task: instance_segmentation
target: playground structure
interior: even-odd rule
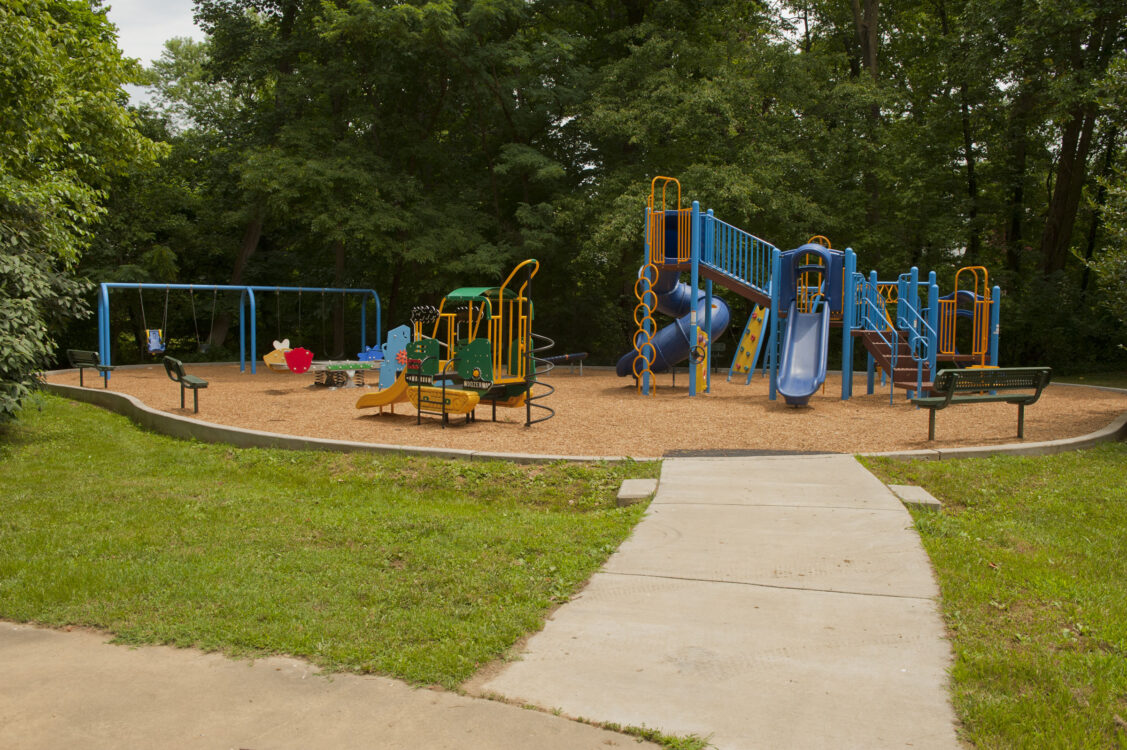
[[[251,374],[256,373],[257,326],[256,293],[273,292],[277,295],[284,293],[313,293],[328,294],[355,295],[360,297],[360,326],[361,348],[366,350],[367,322],[367,303],[370,296],[375,305],[377,340],[381,330],[381,311],[379,295],[373,289],[242,285],[174,284],[103,282],[99,285],[98,304],[98,349],[101,361],[107,365],[111,364],[110,289],[136,289],[140,297],[143,316],[143,290],[164,290],[165,296],[164,328],[158,329],[147,329],[147,321],[143,321],[146,331],[148,353],[155,355],[164,353],[166,347],[168,298],[171,291],[189,291],[195,321],[195,292],[210,291],[213,295],[213,317],[215,296],[220,292],[234,292],[239,294],[239,355],[240,371],[245,371],[247,363],[248,323]]]
[[[922,282],[915,266],[894,281],[881,281],[874,270],[867,276],[857,272],[857,258],[852,249],[832,250],[828,239],[820,236],[793,250],[783,252],[770,243],[718,219],[695,202],[683,209],[680,183],[672,177],[654,177],[645,213],[645,255],[636,281],[633,348],[618,361],[619,376],[634,375],[640,393],[652,394],[656,386],[655,376],[688,357],[696,366],[690,368],[689,395],[710,390],[714,339],[725,331],[731,315],[727,305],[713,294],[714,282],[755,304],[728,373],[746,373],[749,382],[761,352],[770,379],[769,398],[774,401],[780,392],[789,405],[804,405],[825,381],[831,329],[841,328],[842,400],[851,398],[854,342],[859,340],[868,352],[867,391],[873,394],[877,368],[890,386],[890,402],[896,387],[906,389],[908,398],[928,391],[939,361],[963,366],[997,367],[1000,288],[990,287],[985,267],[971,266],[957,270],[953,291],[941,297],[934,270]],[[655,311],[676,317],[675,323],[657,331]],[[691,278],[687,284],[678,279],[687,270]]]
[[[476,406],[489,401],[495,422],[497,407],[526,407],[526,427],[553,417],[552,408],[534,402],[553,393],[554,388],[536,378],[550,370],[553,365],[535,355],[553,345],[550,339],[531,332],[534,314],[530,285],[539,268],[538,260],[530,259],[518,264],[499,287],[463,287],[446,294],[438,308],[420,306],[411,311],[412,335],[402,356],[395,355],[405,366],[394,382],[379,392],[362,395],[355,408],[392,407],[397,403],[409,401],[417,410],[417,423],[424,414],[440,416],[444,427],[452,414],[465,416],[467,422],[474,420]],[[533,420],[532,409],[543,410],[547,414]],[[549,390],[533,396],[535,384]]]

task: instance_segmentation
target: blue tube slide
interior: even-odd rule
[[[788,312],[784,343],[777,384],[777,389],[784,397],[787,404],[795,406],[806,405],[810,398],[826,379],[830,320],[830,306],[822,303],[820,312],[800,313],[796,311],[796,303],[792,301]]]
[[[655,373],[667,372],[673,366],[687,358],[695,341],[691,341],[690,320],[693,295],[691,286],[678,280],[679,272],[672,270],[661,271],[652,287],[657,299],[656,311],[678,319],[657,332],[652,339],[656,353],[650,370]],[[713,340],[724,332],[730,323],[730,312],[728,306],[721,298],[713,296],[711,319],[711,335]],[[633,363],[636,353],[632,350],[622,356],[617,364],[616,371],[619,376],[633,376]],[[706,293],[699,289],[696,295],[696,307],[698,325],[704,327],[706,312]]]

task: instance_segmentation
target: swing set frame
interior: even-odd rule
[[[247,362],[247,325],[249,316],[249,327],[250,369],[252,374],[256,374],[257,327],[256,292],[295,293],[310,293],[356,295],[360,296],[360,336],[362,349],[367,347],[367,304],[370,297],[375,305],[376,341],[380,341],[382,334],[381,305],[378,293],[373,289],[349,288],[240,285],[183,284],[104,282],[99,285],[98,300],[98,349],[101,362],[108,367],[111,363],[110,289],[162,290],[166,291],[179,290],[193,292],[207,291],[220,292],[236,292],[240,293],[239,310],[239,356],[240,371],[245,373]]]

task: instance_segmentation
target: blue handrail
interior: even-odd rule
[[[859,295],[854,308],[856,319],[850,322],[851,327],[873,332],[885,344],[889,347],[889,366],[892,371],[889,378],[890,392],[890,405],[894,400],[894,373],[897,365],[900,339],[896,328],[889,323],[887,309],[884,297],[879,292],[878,285],[859,273],[854,273],[854,291]]]
[[[710,214],[705,214],[703,218],[705,240],[702,244],[701,262],[713,269],[744,283],[766,296],[770,297],[770,285],[772,254],[777,248],[768,242],[747,232],[716,218]]]

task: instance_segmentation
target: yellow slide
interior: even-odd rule
[[[443,389],[439,387],[426,386],[421,388],[409,388],[407,394],[411,402],[418,410],[421,406],[428,411],[437,410],[442,410],[450,414],[466,414],[472,411],[480,401],[480,394],[474,391],[451,388],[445,388],[445,406],[443,410]]]
[[[382,413],[383,406],[391,406],[394,414],[394,404],[408,401],[408,386],[405,379],[407,369],[403,369],[399,374],[394,383],[389,387],[379,391],[367,393],[360,397],[356,404],[357,409],[363,408],[380,407]]]

